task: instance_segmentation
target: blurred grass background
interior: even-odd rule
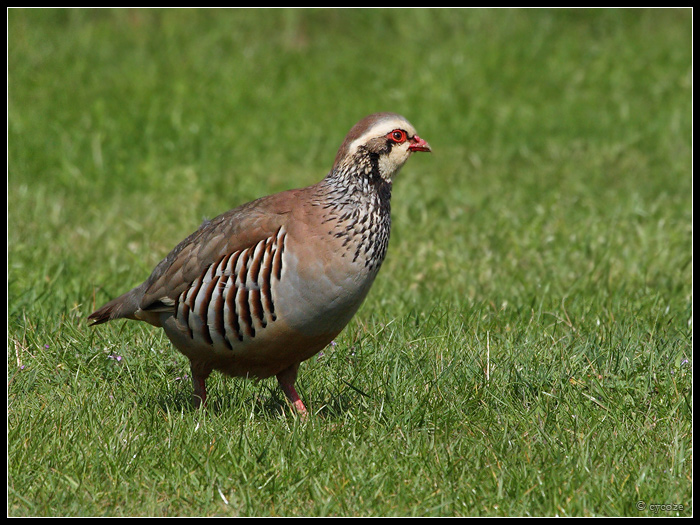
[[[8,515],[653,515],[657,504],[676,505],[664,514],[692,515],[692,11],[684,9],[8,9]],[[84,318],[97,305],[141,282],[164,255],[202,221],[261,195],[314,183],[325,175],[346,132],[357,120],[374,111],[402,112],[434,148],[433,155],[413,158],[394,182],[392,240],[387,261],[363,308],[330,350],[302,365],[298,388],[317,416],[306,426],[292,418],[273,383],[213,379],[211,408],[204,415],[189,410],[188,366],[159,331],[131,322],[88,330]]]

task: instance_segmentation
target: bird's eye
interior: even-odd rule
[[[405,131],[398,129],[396,129],[388,134],[388,138],[391,140],[396,143],[401,143],[406,141],[407,140],[407,136]]]

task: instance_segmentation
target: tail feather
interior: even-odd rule
[[[117,305],[113,302],[108,303],[89,315],[87,320],[91,321],[90,326],[101,324],[120,317],[116,312],[117,310]]]
[[[142,285],[110,301],[92,313],[88,317],[88,321],[91,321],[90,326],[101,324],[113,320],[122,318],[137,319],[134,315],[136,311],[140,309],[140,299],[143,294],[143,285]]]

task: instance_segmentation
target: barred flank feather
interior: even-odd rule
[[[211,345],[222,344],[232,350],[234,342],[256,337],[257,333],[277,319],[273,298],[273,279],[278,282],[282,273],[282,257],[286,235],[284,228],[280,228],[273,236],[262,240],[249,248],[220,257],[218,261],[208,266],[202,274],[185,290],[180,294],[175,302],[175,316],[182,326],[186,327],[188,338]]]

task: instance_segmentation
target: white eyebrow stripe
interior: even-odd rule
[[[409,137],[415,136],[416,132],[413,128],[407,121],[399,119],[388,119],[380,122],[371,127],[347,146],[348,154],[354,154],[359,146],[366,143],[369,139],[383,136],[396,129],[402,129],[406,131]]]

